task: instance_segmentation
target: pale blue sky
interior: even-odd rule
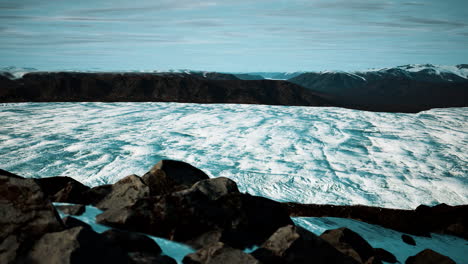
[[[246,0],[178,1],[131,1],[125,0],[107,1],[85,0],[0,0],[0,66],[34,67],[45,70],[69,69],[134,70],[152,70],[185,69],[223,71],[283,71],[336,69],[341,70],[357,70],[375,67],[384,67],[415,63],[452,64],[468,63],[468,0],[413,1],[409,0],[377,1],[368,0],[250,1]]]

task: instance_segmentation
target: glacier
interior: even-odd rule
[[[241,191],[282,201],[324,204],[360,204],[412,210],[420,204],[446,203],[451,205],[468,204],[468,125],[468,108],[435,109],[414,114],[368,112],[331,107],[309,107],[219,104],[208,105],[175,103],[16,103],[12,104],[0,104],[0,168],[28,177],[70,176],[90,186],[112,183],[131,173],[142,175],[161,159],[173,159],[185,161],[205,171],[210,177],[225,176],[237,182]]]

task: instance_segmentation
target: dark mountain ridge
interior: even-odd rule
[[[224,103],[311,106],[333,106],[372,111],[391,112],[407,112],[412,113],[435,108],[468,106],[468,65],[444,66],[425,65],[407,65],[390,68],[360,72],[306,72],[287,80],[249,80],[263,77],[246,74],[242,75],[237,74],[197,71],[167,72],[152,72],[148,73],[132,72],[126,73],[84,72],[40,72],[36,70],[22,75],[29,69],[6,68],[0,74],[0,102],[69,102],[89,101],[112,102],[144,102]]]

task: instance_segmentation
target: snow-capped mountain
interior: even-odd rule
[[[407,65],[390,68],[374,69],[363,71],[348,72],[338,71],[308,72],[287,80],[321,94],[330,100],[343,106],[370,110],[378,108],[382,111],[392,111],[396,109],[400,111],[423,108],[454,106],[464,106],[468,104],[468,66],[464,64],[453,66],[439,66],[428,64],[422,65]]]

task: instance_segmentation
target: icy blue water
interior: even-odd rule
[[[413,208],[420,204],[431,204],[443,202],[450,204],[468,204],[468,198],[468,125],[468,108],[437,109],[415,114],[376,113],[336,108],[241,105],[211,105],[164,103],[25,103],[23,104],[0,104],[0,168],[29,177],[43,177],[59,175],[69,175],[89,185],[112,183],[129,174],[143,174],[160,159],[176,159],[188,162],[202,169],[211,176],[225,176],[235,180],[242,191],[283,201],[295,201],[308,203],[361,204],[399,208]]]

